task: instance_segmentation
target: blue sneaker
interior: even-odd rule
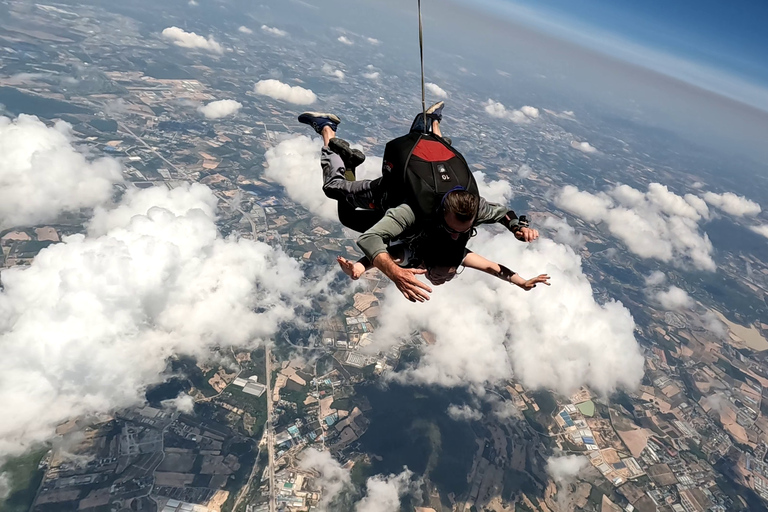
[[[301,123],[309,125],[319,134],[321,134],[322,130],[325,126],[330,126],[334,133],[341,121],[339,117],[333,114],[327,113],[309,112],[305,112],[299,115],[298,120]]]
[[[438,101],[426,110],[426,115],[428,122],[428,129],[425,131],[424,122],[424,114],[422,113],[417,114],[409,131],[427,132],[431,132],[431,121],[437,120],[435,121],[441,122],[442,118],[442,111],[444,107],[444,101]]]

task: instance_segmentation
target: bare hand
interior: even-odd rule
[[[549,282],[550,277],[546,274],[542,274],[538,276],[525,281],[525,282],[520,285],[521,288],[527,291],[529,291],[537,286],[535,284],[542,283],[546,285],[549,286],[551,285]]]
[[[416,275],[425,274],[427,270],[421,269],[399,268],[389,277],[405,297],[412,302],[423,302],[429,299],[429,294],[433,291],[430,287],[416,278]]]
[[[522,227],[514,233],[515,236],[518,240],[526,242],[531,242],[537,239],[540,233],[536,230],[528,227]]]

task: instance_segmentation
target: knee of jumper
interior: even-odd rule
[[[339,182],[342,178],[337,177],[333,177],[325,181],[322,187],[322,189],[326,197],[339,201],[346,201],[346,193],[343,189],[339,187]]]

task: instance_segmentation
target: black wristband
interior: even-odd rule
[[[511,270],[503,265],[499,265],[500,269],[500,270],[497,274],[498,277],[504,280],[509,281],[511,277],[515,275],[515,272]]]
[[[509,230],[513,232],[519,223],[519,219],[513,210],[509,210],[503,218],[499,222]]]

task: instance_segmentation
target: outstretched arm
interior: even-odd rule
[[[526,242],[531,242],[537,239],[539,235],[537,230],[529,227],[528,222],[525,216],[518,217],[515,212],[502,205],[494,203],[490,203],[481,197],[480,200],[475,224],[492,223],[500,223],[513,233],[518,240]]]
[[[549,286],[549,276],[544,273],[534,278],[527,280],[504,266],[493,262],[473,252],[469,252],[463,261],[465,267],[479,270],[514,284],[527,291],[535,287],[537,283],[543,283]]]

